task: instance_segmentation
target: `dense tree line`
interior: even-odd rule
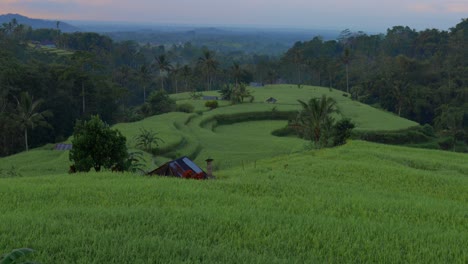
[[[448,31],[429,29],[418,32],[408,27],[398,26],[388,29],[386,34],[376,35],[368,35],[362,32],[353,33],[348,30],[344,31],[337,40],[324,41],[318,36],[307,42],[297,42],[281,59],[280,65],[277,69],[279,75],[289,83],[306,84],[334,87],[349,93],[355,99],[382,108],[423,124],[428,123],[442,130],[466,131],[468,125],[468,19],[464,20]],[[455,120],[449,121],[445,117],[449,113]]]
[[[468,21],[464,20],[449,31],[429,30],[418,32],[407,27],[395,27],[380,35],[369,35],[359,32],[344,31],[338,40],[325,41],[318,36],[307,42],[298,42],[280,58],[265,55],[236,52],[221,53],[187,43],[175,45],[150,45],[130,41],[116,42],[107,36],[94,33],[63,33],[59,30],[45,29],[33,30],[14,21],[0,25],[0,156],[7,155],[49,142],[57,142],[71,136],[76,119],[83,120],[97,114],[107,123],[137,120],[145,116],[175,109],[174,103],[169,100],[162,103],[160,99],[169,98],[164,94],[191,91],[220,90],[224,87],[242,87],[242,83],[254,81],[265,84],[282,82],[328,86],[347,91],[357,100],[384,108],[395,113],[422,123],[428,123],[455,135],[467,127],[468,61]],[[41,115],[42,122],[23,124],[19,120],[22,96],[34,103],[40,102],[33,114]],[[47,50],[40,47],[39,42],[54,43],[58,49]],[[168,106],[161,109],[163,103]]]

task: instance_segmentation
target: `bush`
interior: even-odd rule
[[[355,137],[359,139],[374,142],[388,144],[411,144],[429,142],[432,138],[424,134],[421,127],[415,127],[407,129],[396,131],[371,131],[361,132],[355,133]]]
[[[184,104],[180,104],[176,106],[176,111],[179,112],[192,113],[194,110],[194,106],[188,103],[182,103]]]
[[[190,98],[196,100],[198,100],[202,98],[203,97],[203,93],[201,92],[197,92],[195,91],[190,93]]]
[[[152,93],[151,93],[148,100],[149,113],[152,115],[160,114],[174,111],[176,108],[176,101],[169,97],[169,95],[164,91],[156,91]]]
[[[100,116],[92,116],[89,121],[78,121],[75,127],[72,141],[73,147],[69,154],[69,159],[74,162],[74,166],[77,171],[82,171],[86,172],[93,168],[98,172],[102,167],[110,169],[114,166],[121,168],[123,168],[128,156],[126,144],[126,138],[117,130],[113,130],[98,117]]]
[[[211,109],[214,109],[218,107],[218,102],[215,100],[210,100],[206,102],[205,101],[205,106]]]
[[[349,119],[343,119],[339,121],[333,126],[333,146],[336,146],[345,144],[347,139],[351,136],[351,130],[355,128],[355,124]]]
[[[424,134],[431,137],[434,137],[435,135],[433,127],[429,124],[426,124],[422,126],[421,131]]]

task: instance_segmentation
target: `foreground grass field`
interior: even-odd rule
[[[126,136],[129,148],[135,148],[135,137],[142,128],[155,130],[164,141],[156,158],[146,154],[146,170],[152,169],[171,158],[187,155],[204,168],[204,158],[214,158],[216,180],[205,181],[185,180],[106,172],[68,175],[68,151],[54,151],[52,145],[0,159],[0,254],[23,246],[37,250],[30,258],[43,263],[268,263],[353,262],[468,263],[468,159],[466,154],[408,148],[353,141],[342,147],[308,151],[307,142],[295,137],[275,137],[271,132],[287,125],[285,120],[258,120],[224,124],[215,119],[247,113],[252,116],[278,111],[294,111],[299,109],[297,99],[305,100],[325,94],[336,99],[344,115],[355,120],[358,130],[368,131],[404,129],[418,124],[352,101],[340,92],[323,88],[280,85],[254,89],[255,102],[232,106],[223,101],[220,108],[208,112],[203,105],[205,101],[189,99],[189,94],[174,94],[179,103],[192,103],[199,113],[170,113],[151,117],[138,122],[114,125]],[[263,101],[271,95],[279,100],[274,106]]]
[[[0,248],[6,252],[18,247],[31,247],[37,251],[30,258],[45,263],[297,263],[326,262],[339,263],[348,262],[464,263],[468,261],[467,243],[468,239],[468,166],[467,155],[391,146],[355,141],[341,147],[286,155],[251,163],[239,167],[216,172],[218,180],[206,181],[186,180],[107,173],[0,178]]]

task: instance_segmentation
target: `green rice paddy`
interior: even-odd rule
[[[416,124],[385,112],[352,102],[337,91],[330,92],[325,88],[276,86],[255,89],[256,102],[232,106],[227,105],[201,114],[172,113],[151,117],[136,123],[115,125],[127,137],[129,147],[134,147],[133,137],[138,134],[139,128],[154,129],[164,141],[160,150],[166,157],[149,158],[148,170],[173,156],[189,155],[204,169],[204,158],[215,158],[215,180],[202,181],[140,176],[135,174],[110,172],[68,174],[68,152],[55,151],[49,146],[0,159],[0,251],[9,252],[14,248],[29,247],[37,251],[28,258],[43,263],[374,263],[468,263],[468,156],[464,154],[386,145],[353,140],[341,147],[307,151],[306,142],[294,137],[274,137],[270,132],[285,125],[287,121],[275,120],[251,121],[223,125],[207,122],[216,115],[269,111],[274,106],[280,111],[298,110],[295,101],[328,92],[336,97],[343,112],[358,123],[358,129],[403,129]],[[202,101],[188,99],[188,94],[178,94],[178,102],[190,102],[203,109]],[[279,100],[275,106],[262,102],[271,95]]]

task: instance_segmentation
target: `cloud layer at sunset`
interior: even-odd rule
[[[468,0],[401,0],[387,1],[357,0],[353,1],[335,0],[322,1],[300,0],[240,0],[236,1],[214,0],[173,0],[169,1],[155,0],[135,0],[131,1],[123,0],[2,0],[0,4],[1,13],[17,13],[36,18],[71,20],[115,21],[141,23],[164,23],[187,24],[234,25],[245,26],[249,25],[274,27],[278,26],[308,28],[351,28],[367,30],[382,30],[395,25],[405,25],[421,29],[434,27],[441,29],[445,29],[456,24],[463,18],[468,17]]]

